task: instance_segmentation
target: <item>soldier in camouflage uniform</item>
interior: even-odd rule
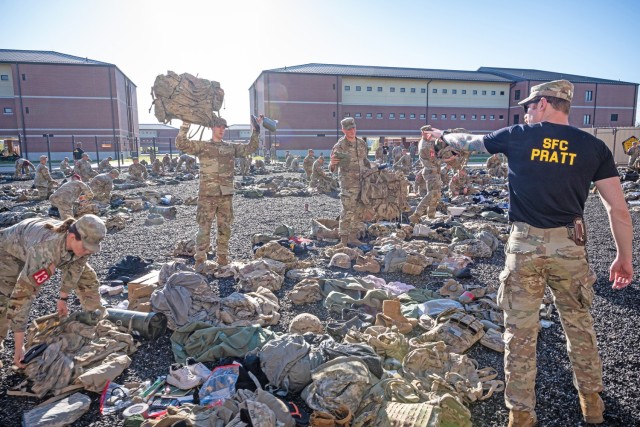
[[[313,165],[312,172],[309,186],[312,188],[317,188],[319,192],[326,193],[336,191],[338,187],[337,184],[333,178],[325,173],[324,164],[324,157],[320,155]]]
[[[604,423],[604,403],[598,394],[603,390],[602,369],[590,309],[594,294],[592,287],[596,277],[589,265],[585,248],[586,238],[582,216],[591,181],[595,183],[607,212],[617,252],[608,275],[615,289],[623,289],[633,281],[632,250],[632,224],[612,154],[604,142],[568,124],[574,85],[564,79],[533,86],[530,95],[519,103],[527,110],[531,124],[507,127],[485,136],[457,133],[447,134],[433,128],[430,133],[432,137],[440,138],[457,150],[508,154],[509,166],[509,218],[512,223],[509,238],[505,247],[506,259],[497,298],[499,306],[504,309],[505,373],[506,383],[505,400],[510,412],[509,427],[528,427],[536,424],[535,403],[536,347],[539,330],[539,308],[547,287],[551,290],[562,323],[584,420],[588,423]]]
[[[195,170],[195,165],[196,159],[188,154],[183,154],[179,156],[175,169],[176,174],[181,171],[182,164],[185,164],[185,173],[193,173]]]
[[[417,143],[416,141],[412,141],[410,144],[409,148],[409,152],[411,159],[411,163],[415,162],[415,159],[417,151]]]
[[[89,185],[94,195],[94,200],[101,202],[110,202],[111,194],[113,187],[113,180],[119,176],[119,171],[116,169],[112,169],[110,172],[97,175],[91,181]]]
[[[171,159],[168,153],[163,156],[162,163],[166,172],[170,172],[171,170]]]
[[[112,168],[111,163],[109,162],[113,160],[111,156],[108,156],[108,157],[102,160],[98,165],[98,173],[102,173],[110,171]]]
[[[34,185],[38,191],[37,200],[46,200],[53,191],[54,186],[57,186],[57,182],[50,176],[49,170],[46,164],[48,159],[47,155],[40,155],[40,162],[36,168],[36,172],[34,180]]]
[[[144,182],[148,176],[147,168],[140,163],[138,157],[132,157],[133,164],[129,166],[128,172],[128,176],[127,181],[139,182],[144,183]]]
[[[49,198],[49,200],[53,206],[57,208],[60,214],[60,218],[63,220],[74,217],[73,206],[79,199],[82,194],[85,200],[89,200],[93,198],[93,193],[90,187],[85,183],[81,181],[81,177],[78,175],[73,175],[73,178],[58,188]]]
[[[81,159],[76,162],[76,166],[74,172],[81,176],[83,182],[89,182],[93,177],[97,175],[95,171],[92,168],[91,162],[87,153],[83,153]]]
[[[289,166],[289,170],[293,172],[298,172],[300,168],[299,163],[299,156],[293,156],[293,157]]]
[[[450,199],[461,195],[465,196],[471,193],[472,187],[471,180],[465,169],[461,169],[460,171],[454,174],[449,185],[449,193]]]
[[[152,164],[151,173],[152,175],[157,177],[165,174],[165,168],[163,164],[160,160],[160,159],[156,158]]]
[[[626,153],[629,157],[628,162],[628,167],[632,169],[635,162],[640,156],[640,147],[638,141],[633,141],[632,145]]]
[[[494,154],[488,158],[486,162],[486,168],[489,175],[496,178],[506,178],[506,168],[502,167],[502,162],[498,154]]]
[[[356,125],[353,118],[347,117],[341,121],[343,136],[334,146],[331,153],[330,172],[338,171],[341,191],[342,210],[340,216],[339,225],[340,245],[359,245],[363,244],[357,237],[363,217],[364,207],[360,197],[361,184],[364,178],[364,174],[371,168],[368,158],[368,147],[365,141],[356,137]]]
[[[29,168],[34,174],[36,170],[34,165],[28,160],[23,158],[18,158],[15,163],[15,171],[14,178],[22,178],[23,175],[29,173]]]
[[[311,179],[311,175],[313,170],[313,165],[316,160],[313,149],[308,149],[308,153],[307,155],[303,160],[303,168],[306,174],[307,178],[307,179]]]
[[[69,159],[66,156],[60,164],[60,169],[62,173],[66,176],[68,176],[72,173],[72,169],[69,163]]]
[[[390,164],[395,164],[402,156],[404,147],[402,146],[400,141],[394,141],[394,146],[391,151],[391,159]]]
[[[68,313],[67,300],[70,292],[75,289],[85,310],[101,309],[97,275],[87,263],[89,255],[100,251],[100,243],[106,235],[106,228],[102,220],[94,215],[86,215],[78,220],[70,219],[63,222],[36,218],[27,219],[13,226],[0,231],[0,311],[0,342],[4,340],[10,327],[14,334],[15,347],[14,364],[23,368],[21,361],[24,355],[24,334],[32,302],[41,288],[54,275],[56,267],[61,270],[62,279],[57,307],[59,313],[65,317]]]
[[[431,129],[430,125],[421,126],[422,138],[418,145],[418,155],[423,167],[421,171],[424,180],[426,184],[427,192],[416,208],[415,212],[410,217],[411,223],[418,223],[422,215],[426,212],[429,218],[435,218],[437,205],[441,198],[441,191],[442,185],[440,173],[441,161],[437,153],[436,141],[431,138],[428,133]]]
[[[227,142],[222,139],[227,125],[226,120],[222,118],[216,118],[212,127],[212,141],[188,140],[189,123],[183,123],[176,139],[176,147],[180,150],[199,157],[201,166],[200,171],[198,200],[196,218],[198,225],[198,231],[196,237],[196,252],[194,256],[197,266],[203,264],[206,260],[206,254],[211,244],[211,229],[214,217],[217,221],[217,247],[216,254],[218,265],[228,265],[229,245],[233,215],[232,199],[234,192],[234,186],[233,179],[235,158],[249,155],[256,151],[259,143],[260,124],[263,116],[253,124],[253,130],[249,144]]]
[[[406,149],[402,148],[402,156],[395,162],[393,166],[393,170],[401,172],[405,176],[409,174],[411,170],[412,165],[411,158]]]
[[[293,161],[293,155],[287,150],[285,153],[285,168],[289,169],[292,159]]]
[[[384,144],[383,142],[379,142],[374,155],[375,161],[379,164],[387,163],[384,155]]]
[[[247,176],[249,174],[250,170],[250,166],[251,162],[250,157],[248,160],[247,156],[243,156],[239,158],[238,159],[238,165],[240,174],[243,178]]]
[[[266,173],[266,170],[265,161],[261,159],[256,159],[254,162],[255,173]]]
[[[415,181],[414,182],[413,191],[416,195],[423,196],[427,193],[427,189],[425,180],[423,174],[423,170],[421,169],[416,175]]]

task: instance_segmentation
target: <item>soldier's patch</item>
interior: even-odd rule
[[[41,285],[45,282],[51,277],[48,271],[44,268],[31,275],[37,285]]]

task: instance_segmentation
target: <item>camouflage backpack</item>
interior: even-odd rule
[[[447,350],[454,353],[462,354],[467,351],[470,347],[482,338],[484,331],[482,323],[474,316],[466,313],[462,310],[453,308],[444,311],[436,318],[436,326],[418,337],[410,339],[410,343],[413,348],[421,347],[424,343],[443,341],[447,346]]]
[[[218,82],[195,77],[187,72],[179,75],[172,71],[168,71],[166,75],[162,74],[157,76],[151,91],[155,116],[161,123],[167,123],[175,118],[206,127],[211,127],[217,115],[214,111],[219,111],[222,106],[224,98],[224,91]]]

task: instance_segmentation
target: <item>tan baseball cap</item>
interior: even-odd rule
[[[543,97],[547,96],[559,98],[571,102],[572,100],[574,87],[572,83],[566,80],[556,80],[537,85],[532,87],[528,97],[518,103],[520,105],[525,105],[529,103],[534,99],[538,97]]]
[[[80,235],[83,245],[85,248],[93,253],[98,253],[101,249],[101,241],[105,238],[107,231],[106,227],[102,219],[95,215],[91,214],[88,214],[83,216],[75,222],[76,229]]]
[[[425,125],[420,128],[421,131],[431,131],[432,129],[431,125]]]
[[[349,117],[342,119],[341,123],[342,129],[347,130],[351,129],[356,127],[355,121],[353,118]]]

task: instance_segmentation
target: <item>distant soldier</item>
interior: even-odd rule
[[[76,147],[73,151],[73,159],[77,161],[82,159],[82,155],[85,153],[83,149],[82,148],[82,142],[78,142],[76,143]]]
[[[317,160],[314,162],[309,186],[312,188],[317,188],[320,192],[324,193],[328,193],[337,190],[338,186],[334,178],[330,176],[325,172],[324,165],[324,156],[319,156]]]
[[[96,273],[87,262],[89,256],[100,251],[100,244],[106,235],[106,228],[103,221],[97,216],[88,214],[77,220],[69,219],[63,222],[50,219],[30,218],[0,231],[0,321],[0,348],[10,328],[13,332],[15,346],[13,364],[23,369],[22,360],[25,354],[24,337],[31,306],[41,289],[47,287],[46,283],[55,273],[56,268],[61,270],[61,281],[57,309],[58,315],[67,316],[69,312],[67,302],[70,293],[75,290],[84,310],[91,311],[103,308],[100,302],[99,285]],[[54,290],[49,286],[49,291]]]
[[[187,154],[183,154],[179,157],[175,170],[176,175],[181,169],[183,164],[185,164],[185,172],[188,173],[193,173],[195,170],[195,158]]]
[[[36,168],[36,172],[34,180],[34,185],[38,191],[37,200],[46,200],[53,191],[54,186],[57,186],[57,182],[50,176],[49,170],[46,164],[48,159],[47,155],[40,155],[40,162]]]
[[[151,174],[154,176],[161,176],[165,174],[165,168],[163,162],[160,161],[160,159],[156,158],[153,163],[151,169]]]
[[[62,173],[66,176],[68,176],[72,173],[72,169],[69,162],[69,158],[67,157],[66,156],[60,164],[60,169]]]
[[[293,156],[289,166],[289,170],[294,172],[298,172],[300,168],[299,163],[299,156]]]
[[[21,178],[25,175],[29,173],[29,168],[34,174],[36,170],[34,165],[28,160],[23,158],[20,158],[15,161],[15,171],[14,178]]]
[[[148,168],[149,165],[147,161],[145,160],[147,159],[141,159],[139,163],[146,168]]]
[[[417,151],[417,141],[414,141],[410,143],[409,150],[409,152],[411,159],[412,164],[415,160],[416,155]]]
[[[148,176],[147,168],[140,163],[138,157],[132,157],[133,164],[129,166],[128,173],[128,181],[144,183],[144,182]]]
[[[260,125],[261,119],[254,121],[252,133],[249,144],[226,142],[223,138],[227,124],[224,118],[216,118],[212,125],[212,141],[188,140],[188,134],[190,123],[183,122],[176,139],[176,147],[185,152],[199,157],[201,167],[199,181],[198,201],[196,215],[198,230],[196,237],[196,252],[194,256],[197,267],[203,265],[207,258],[207,252],[211,245],[211,228],[215,217],[217,224],[216,260],[219,265],[227,265],[229,261],[229,240],[231,236],[231,225],[233,221],[233,207],[232,202],[234,191],[234,183],[233,179],[235,158],[249,155],[256,151],[259,143]]]
[[[449,197],[453,198],[460,195],[469,195],[472,189],[471,180],[467,173],[465,169],[461,169],[461,170],[454,174],[451,180],[449,187]]]
[[[386,163],[386,159],[384,153],[384,147],[385,149],[384,143],[380,142],[379,142],[377,147],[375,151],[375,161],[379,164],[381,164]]]
[[[506,168],[503,167],[499,154],[495,153],[487,159],[486,166],[487,171],[490,176],[498,178],[506,178],[507,174]]]
[[[310,179],[312,173],[313,167],[313,165],[316,160],[313,149],[308,149],[308,153],[306,157],[304,158],[303,163],[303,168],[306,174],[308,180],[309,179]]]
[[[400,141],[396,141],[392,150],[392,158],[390,162],[390,164],[395,164],[400,158],[403,154],[403,148]]]
[[[93,197],[93,193],[90,187],[85,183],[81,181],[81,177],[78,175],[73,175],[71,179],[59,187],[49,198],[52,205],[58,209],[61,219],[64,220],[74,217],[73,207],[76,202],[84,200],[91,200]],[[79,199],[83,196],[83,199]]]
[[[629,157],[628,162],[628,167],[632,169],[635,162],[640,156],[640,149],[638,141],[634,141],[633,140],[632,145],[626,153]]]
[[[242,177],[246,177],[249,173],[251,160],[246,157],[247,156],[242,156],[237,159],[239,172]]]
[[[108,157],[99,162],[98,169],[98,173],[102,173],[110,171],[112,168],[111,163],[109,162],[113,160],[111,156],[108,156]]]
[[[403,148],[401,157],[394,163],[393,168],[394,171],[398,171],[404,174],[404,175],[408,175],[411,171],[412,164],[411,157],[407,151],[407,149]]]
[[[285,153],[285,168],[289,169],[289,168],[293,159],[293,155],[287,150]]]
[[[418,223],[422,215],[426,213],[429,218],[435,218],[437,205],[441,198],[442,184],[440,172],[441,161],[437,153],[438,149],[436,141],[432,140],[429,133],[431,126],[425,125],[420,128],[422,134],[422,138],[419,142],[418,147],[418,155],[423,167],[421,171],[424,180],[426,184],[426,194],[416,208],[415,212],[409,218],[412,223]]]
[[[264,160],[260,159],[255,159],[254,162],[255,173],[262,174],[266,173],[266,168]]]
[[[162,160],[162,163],[166,172],[170,172],[171,170],[171,159],[169,155],[170,154],[165,154]]]
[[[111,194],[113,187],[113,180],[119,176],[119,172],[117,169],[113,169],[107,173],[100,174],[94,177],[89,184],[89,186],[93,192],[95,201],[104,202],[110,202]]]
[[[83,182],[89,182],[93,177],[97,175],[97,174],[92,168],[91,162],[87,153],[83,153],[81,159],[76,162],[76,167],[74,172],[81,176]]]

